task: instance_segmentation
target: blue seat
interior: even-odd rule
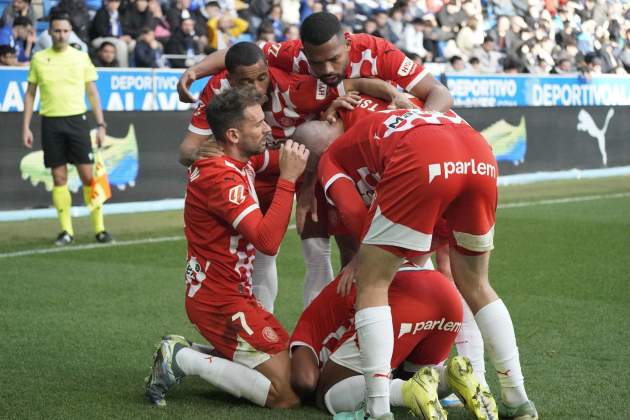
[[[48,30],[49,24],[49,22],[47,21],[37,21],[35,26],[37,35],[38,35],[47,30]]]
[[[48,16],[50,12],[50,9],[58,5],[59,1],[60,0],[43,0],[43,6],[44,16]]]

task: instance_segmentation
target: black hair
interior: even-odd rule
[[[104,41],[99,45],[98,50],[99,52],[104,49],[104,47],[108,46],[112,46],[116,51],[116,45],[109,41]]]
[[[0,45],[0,56],[6,55],[9,54],[16,54],[16,52],[15,48],[9,45]]]
[[[449,59],[449,63],[452,65],[454,65],[455,62],[461,60],[463,60],[461,56],[455,55],[454,55]]]
[[[220,4],[216,1],[212,1],[212,0],[205,3],[205,7],[212,6],[216,7],[220,9],[221,9]]]
[[[18,16],[14,19],[12,27],[21,26],[32,26],[32,22],[30,18],[26,16]]]
[[[57,11],[51,13],[49,17],[49,23],[52,27],[52,23],[57,20],[63,20],[67,21],[71,23],[70,15],[66,11],[62,9],[58,9]]]
[[[256,105],[261,102],[262,95],[253,88],[248,86],[246,87],[238,87],[229,89],[224,92],[214,96],[211,101],[206,110],[206,117],[209,124],[217,141],[222,142],[227,142],[226,133],[231,128],[239,128],[244,117],[244,111],[247,107]]]
[[[142,29],[140,31],[140,35],[144,35],[153,32],[153,29],[151,27],[145,26],[146,27],[142,27]]]
[[[225,57],[225,65],[228,72],[231,73],[241,66],[250,66],[255,64],[262,60],[266,62],[266,58],[263,52],[255,43],[249,42],[240,42],[229,48]]]
[[[340,21],[338,19],[334,14],[327,12],[318,12],[312,14],[307,18],[303,22],[300,29],[300,35],[302,42],[312,45],[317,46],[321,45],[327,42],[337,34],[343,41],[343,33]]]

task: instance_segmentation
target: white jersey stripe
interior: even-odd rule
[[[237,229],[237,227],[242,220],[249,214],[259,208],[260,207],[256,204],[252,204],[240,213],[238,217],[233,221],[232,225],[234,229]]]

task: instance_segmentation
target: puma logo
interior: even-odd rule
[[[610,108],[607,114],[603,127],[599,129],[592,117],[586,110],[582,109],[578,115],[578,119],[577,130],[586,132],[597,140],[598,147],[602,158],[602,162],[604,166],[607,166],[607,156],[605,138],[609,123],[614,114],[614,109]]]

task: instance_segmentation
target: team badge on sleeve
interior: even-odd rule
[[[402,77],[408,76],[415,68],[416,64],[410,59],[407,57],[405,57],[398,70],[398,75]]]
[[[239,205],[244,202],[244,201],[246,197],[243,185],[237,185],[231,188],[230,188],[228,196],[229,201],[237,205]]]

